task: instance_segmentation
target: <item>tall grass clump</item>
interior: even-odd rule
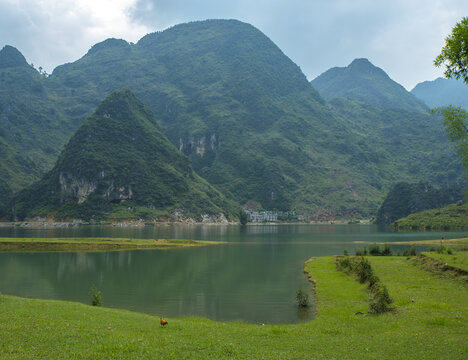
[[[92,297],[91,304],[93,306],[101,306],[102,304],[102,295],[100,289],[99,291],[95,285],[93,285],[91,289],[91,293]]]
[[[306,292],[301,289],[298,289],[296,293],[296,300],[299,308],[304,308],[309,307],[309,296]]]

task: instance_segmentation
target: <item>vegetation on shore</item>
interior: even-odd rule
[[[415,359],[431,358],[444,359],[464,359],[468,350],[466,335],[468,317],[465,300],[468,296],[468,287],[457,281],[437,276],[414,265],[411,260],[403,257],[369,257],[368,261],[393,298],[395,311],[379,315],[354,315],[358,312],[366,313],[368,309],[367,287],[344,273],[336,270],[335,257],[311,258],[305,265],[305,271],[315,283],[316,319],[308,323],[288,325],[257,325],[238,323],[223,323],[200,318],[168,319],[169,323],[164,329],[159,324],[159,314],[151,315],[60,301],[26,299],[0,294],[0,355],[9,359],[37,359],[46,357],[83,359],[94,358],[167,358],[222,359],[236,358],[265,359],[343,358],[352,359],[396,358]]]
[[[431,230],[468,229],[468,203],[458,203],[443,207],[424,211],[407,216],[394,222],[392,226],[395,230]]]
[[[12,238],[0,237],[0,251],[78,251],[126,250],[139,249],[162,249],[201,246],[208,245],[219,244],[221,242],[196,240],[168,239],[144,239],[122,238]]]

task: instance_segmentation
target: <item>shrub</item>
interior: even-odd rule
[[[453,250],[449,247],[446,248],[446,253],[449,255],[453,255]]]
[[[101,306],[102,304],[102,300],[101,291],[96,288],[97,287],[93,285],[93,286],[91,289],[92,294],[92,298],[91,305],[94,306]]]
[[[368,287],[372,292],[372,290],[376,285],[380,283],[380,281],[379,277],[372,273],[372,274],[368,279]]]
[[[387,289],[381,282],[377,282],[374,286],[371,294],[370,301],[370,312],[376,314],[380,314],[391,310],[391,306],[390,306],[393,301],[390,297]]]
[[[357,276],[360,283],[364,283],[369,280],[370,277],[374,275],[370,264],[367,259],[363,258],[361,258],[359,262],[355,265],[354,270]]]
[[[355,251],[355,255],[358,256],[366,256],[367,254],[367,248],[365,247],[362,249],[356,249]]]
[[[349,256],[349,254],[347,250],[348,249],[344,249],[343,254],[345,256]]]
[[[377,256],[381,255],[380,247],[375,243],[369,246],[369,254],[373,256]]]
[[[352,271],[353,267],[353,265],[349,257],[345,256],[347,257],[338,258],[336,262],[336,263],[338,270],[345,272],[347,272]]]
[[[384,256],[392,256],[392,251],[389,245],[387,244],[385,244],[384,248],[381,252],[381,255]]]
[[[298,289],[296,293],[296,300],[299,308],[304,308],[309,306],[309,296],[306,292],[301,289]]]
[[[416,249],[414,245],[412,245],[411,248],[407,249],[404,250],[403,255],[404,256],[415,256],[416,254]]]

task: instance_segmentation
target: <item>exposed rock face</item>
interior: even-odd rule
[[[60,188],[61,196],[61,202],[72,199],[73,200],[77,200],[79,204],[83,203],[87,198],[91,194],[96,190],[98,184],[98,180],[91,180],[82,178],[78,178],[69,173],[60,172],[59,177]]]
[[[116,186],[115,186],[113,181],[112,181],[109,187],[106,189],[105,194],[107,200],[114,202],[118,202],[126,200],[132,199],[133,195],[133,193],[132,189],[130,185]]]
[[[215,153],[219,145],[219,141],[218,137],[216,133],[213,133],[209,135],[204,135],[198,138],[196,137],[189,137],[186,141],[182,138],[179,139],[179,150],[185,154],[189,156],[195,154],[203,158],[205,154],[208,149]]]

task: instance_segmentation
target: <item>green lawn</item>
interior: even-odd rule
[[[186,247],[200,246],[214,244],[218,244],[220,242],[192,240],[168,239],[144,239],[122,238],[4,238],[0,237],[0,251],[23,251],[28,250],[39,251],[43,250],[46,251],[67,251],[69,250],[74,251],[78,250],[83,251],[117,250],[122,249],[128,250],[133,249],[160,249]]]
[[[76,303],[26,299],[4,295],[0,295],[0,359],[114,359],[118,358],[137,359],[392,359],[466,359],[468,355],[468,308],[466,302],[468,298],[468,286],[462,282],[439,277],[417,267],[404,257],[369,257],[372,267],[387,287],[396,307],[394,312],[378,316],[368,315],[355,315],[356,311],[366,312],[368,308],[368,296],[365,287],[346,274],[336,271],[333,256],[310,259],[304,267],[311,278],[316,281],[317,318],[309,323],[290,325],[254,325],[238,323],[225,323],[196,318],[182,319],[167,319],[170,325],[161,329],[158,317],[116,309],[98,308]]]
[[[439,254],[435,252],[425,252],[424,254],[440,261],[454,267],[459,268],[463,270],[468,271],[468,251],[454,251],[453,254]]]

